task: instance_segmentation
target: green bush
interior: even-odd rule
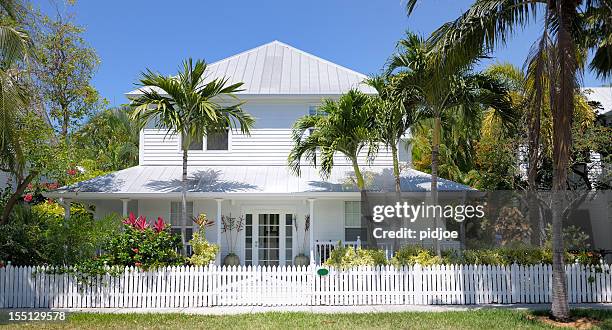
[[[184,264],[184,258],[178,253],[182,248],[181,239],[179,235],[172,235],[167,224],[163,223],[163,219],[159,218],[152,229],[143,217],[136,218],[132,213],[129,218],[124,220],[124,227],[122,232],[114,235],[104,247],[104,253],[99,259],[111,266],[134,266],[145,269]]]
[[[442,258],[435,255],[432,251],[419,246],[411,245],[406,245],[399,249],[395,254],[391,260],[391,264],[397,267],[408,266],[419,264],[423,266],[427,266],[442,263]]]
[[[82,207],[73,208],[74,212],[68,220],[64,219],[63,210],[61,214],[56,212],[57,204],[44,201],[41,206],[37,205],[32,207],[24,206],[17,206],[7,224],[1,227],[2,235],[0,235],[0,259],[6,262],[10,261],[13,265],[74,265],[94,256],[112,234],[118,232],[121,225],[119,217],[113,215],[97,220]]]
[[[217,255],[219,251],[219,245],[210,243],[205,239],[204,235],[200,235],[200,233],[194,233],[191,241],[190,239],[190,243],[192,247],[193,253],[189,259],[189,263],[196,266],[206,266],[215,260]]]
[[[376,249],[365,249],[359,248],[355,249],[349,246],[344,246],[340,241],[337,247],[331,251],[330,257],[325,261],[324,265],[339,268],[349,268],[359,266],[371,266],[386,265],[387,263],[386,257],[384,251]]]

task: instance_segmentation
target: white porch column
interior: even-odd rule
[[[308,199],[309,205],[309,214],[310,220],[309,235],[310,257],[310,261],[311,265],[315,265],[315,256],[314,235],[314,203],[315,199],[314,198],[310,198]]]
[[[221,241],[222,243],[221,236],[221,225],[222,227],[221,220],[222,205],[223,199],[221,198],[216,198],[217,205],[216,214],[216,219],[217,239],[217,243],[219,246],[219,252],[217,256],[216,264],[221,266],[221,256],[222,252],[221,245],[222,247]]]
[[[63,206],[65,214],[64,217],[65,220],[68,220],[70,217],[70,212],[71,200],[73,199],[67,198],[62,198],[64,197],[60,198],[60,205]]]
[[[127,217],[128,215],[128,203],[130,200],[131,199],[123,198],[125,199],[121,199],[122,203],[122,215],[123,217]]]

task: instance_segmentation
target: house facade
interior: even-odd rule
[[[292,147],[291,127],[298,118],[314,113],[324,98],[334,99],[353,88],[369,94],[376,91],[362,83],[366,76],[279,42],[275,41],[208,65],[208,79],[227,76],[230,82],[245,82],[239,96],[244,103],[243,109],[256,118],[255,124],[249,136],[233,132],[206,137],[192,144],[188,153],[188,217],[204,213],[216,223],[205,230],[207,240],[221,244],[219,264],[228,253],[237,253],[243,265],[291,265],[298,254],[305,254],[314,264],[323,261],[331,246],[339,241],[358,245],[366,230],[360,226],[360,194],[352,183],[352,168],[348,160],[338,155],[332,175],[324,180],[316,168],[305,164],[299,177],[289,172],[286,159]],[[181,222],[181,194],[182,154],[180,136],[158,129],[152,123],[140,131],[139,165],[47,193],[50,197],[84,201],[95,205],[96,217],[114,212],[125,216],[131,212],[152,219],[162,216],[179,233],[183,228]],[[373,189],[381,191],[394,189],[391,152],[382,147],[375,160],[363,169],[370,176]],[[399,147],[402,166],[402,191],[427,191],[430,186],[430,175],[410,169],[410,153],[404,140]],[[222,216],[241,221],[243,230],[232,233],[233,241],[221,226]],[[450,181],[440,180],[440,190],[462,190],[468,188]],[[185,227],[188,241],[196,227],[192,222]],[[126,94],[128,98],[139,95],[139,89]],[[309,219],[309,229],[305,231],[306,219]],[[457,242],[444,242],[451,245]]]

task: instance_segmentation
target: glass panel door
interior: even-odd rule
[[[280,257],[280,218],[279,214],[258,214],[258,265],[279,265]]]

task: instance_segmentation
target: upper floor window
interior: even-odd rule
[[[209,133],[206,139],[206,150],[229,150],[229,130],[219,132]]]
[[[203,138],[200,134],[199,136],[195,135],[193,136],[191,136],[190,143],[187,149],[188,150],[203,150]],[[182,141],[184,141],[185,137],[185,135],[182,136]]]
[[[229,150],[229,130],[218,132],[212,132],[208,134],[205,139],[202,135],[196,136],[191,136],[190,143],[187,150]],[[183,142],[185,138],[183,134],[182,140]]]

